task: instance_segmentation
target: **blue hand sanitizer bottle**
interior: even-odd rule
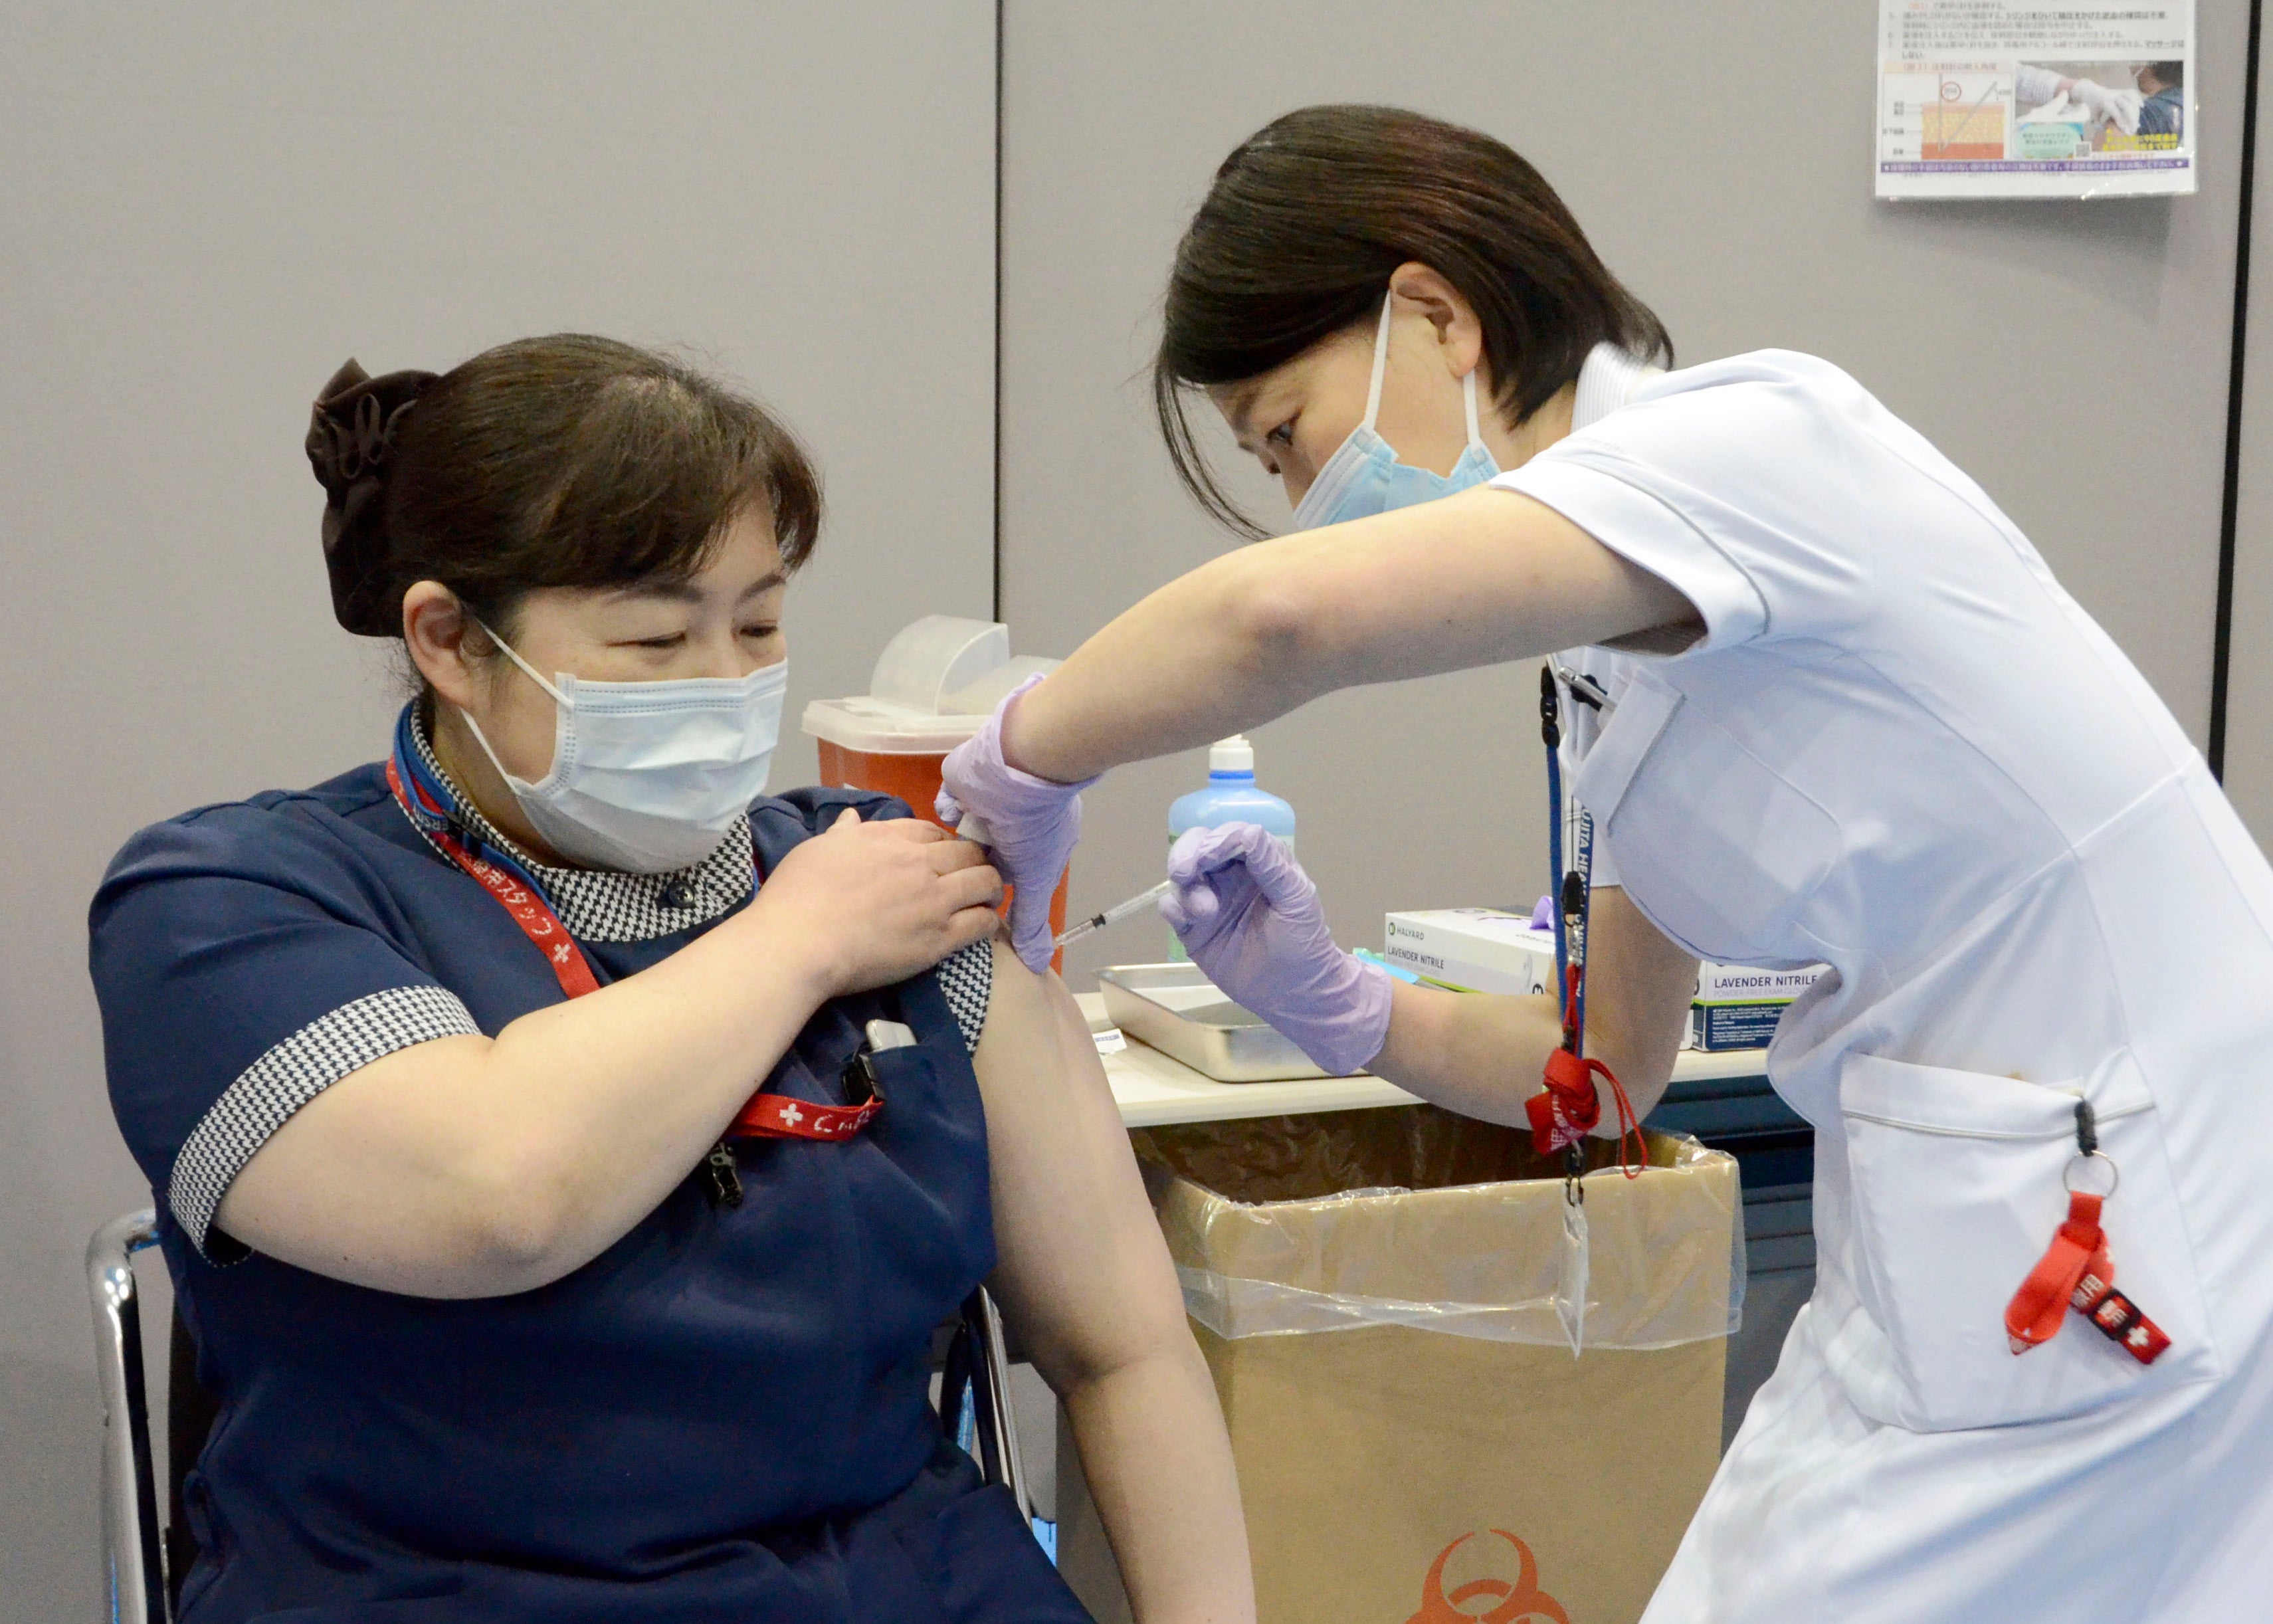
[[[1242,735],[1234,735],[1210,747],[1208,785],[1178,798],[1169,809],[1168,831],[1170,843],[1189,830],[1242,823],[1257,824],[1294,848],[1296,832],[1296,814],[1289,802],[1257,787],[1254,746]],[[1187,954],[1171,933],[1170,957],[1181,961]]]

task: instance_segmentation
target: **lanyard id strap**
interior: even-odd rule
[[[414,822],[457,866],[492,895],[546,959],[566,997],[574,998],[597,990],[599,983],[583,953],[529,881],[502,865],[474,856],[454,835],[446,813],[438,806],[416,808],[393,758],[386,767],[388,785]],[[424,798],[424,787],[419,785],[420,799]]]
[[[457,837],[449,810],[416,772],[399,769],[406,755],[399,744],[385,768],[388,786],[412,821],[452,861],[496,898],[551,966],[565,996],[573,999],[597,990],[600,985],[583,952],[527,876],[503,864],[475,857]],[[881,1111],[883,1101],[864,1054],[856,1062],[866,1078],[866,1097],[859,1105],[822,1105],[764,1091],[754,1094],[726,1131],[726,1138],[790,1138],[839,1143],[854,1138]]]
[[[797,1138],[832,1140],[845,1140],[858,1134],[882,1109],[883,1100],[872,1047],[865,1046],[844,1068],[842,1082],[850,1104],[835,1106],[793,1100],[781,1094],[761,1093],[754,1097],[727,1131],[726,1138]]]
[[[1564,870],[1564,800],[1559,755],[1561,702],[1552,662],[1542,667],[1540,714],[1547,761],[1549,807],[1549,853],[1558,888],[1555,914],[1557,981],[1564,1043],[1549,1056],[1543,1077],[1544,1091],[1525,1102],[1537,1153],[1565,1153],[1566,1197],[1573,1205],[1583,1197],[1579,1180],[1585,1166],[1579,1143],[1600,1122],[1601,1106],[1594,1079],[1598,1075],[1609,1084],[1619,1122],[1620,1169],[1628,1179],[1636,1178],[1647,1163],[1647,1148],[1629,1098],[1612,1070],[1598,1059],[1584,1057],[1586,970],[1594,823],[1585,807],[1575,807],[1572,825],[1572,867]],[[1629,1157],[1629,1139],[1636,1148]]]
[[[1586,1023],[1586,983],[1585,980],[1591,902],[1591,864],[1594,831],[1593,816],[1583,806],[1575,806],[1572,820],[1572,866],[1564,877],[1557,915],[1567,944],[1564,956],[1568,964],[1564,1018],[1566,1044],[1575,1052],[1582,1051]]]
[[[1549,820],[1550,883],[1557,890],[1554,919],[1557,996],[1561,998],[1569,979],[1568,936],[1561,905],[1564,872],[1563,846],[1564,816],[1559,749],[1561,740],[1559,696],[1551,662],[1541,667],[1541,730],[1546,755]]]
[[[874,1097],[855,1108],[823,1105],[794,1100],[780,1094],[761,1093],[754,1095],[727,1130],[726,1138],[795,1138],[821,1140],[844,1140],[856,1136],[882,1109],[881,1096]]]
[[[1590,913],[1592,859],[1595,830],[1591,812],[1574,801],[1566,821],[1560,763],[1560,699],[1552,663],[1542,666],[1541,675],[1542,734],[1546,751],[1549,809],[1549,857],[1556,889],[1554,910],[1557,990],[1563,1005],[1564,1046],[1573,1054],[1583,1053],[1585,1026],[1585,968]],[[1567,821],[1571,839],[1571,865],[1565,870],[1564,841]]]

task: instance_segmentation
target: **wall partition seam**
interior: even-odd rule
[[[1000,623],[1004,618],[1003,505],[1004,346],[1003,275],[1004,259],[1004,79],[1005,0],[995,0],[994,49],[994,255],[993,410],[992,619]]]
[[[2206,756],[2211,773],[2223,782],[2231,674],[2232,619],[2237,554],[2248,300],[2254,209],[2254,178],[2258,112],[2262,0],[2250,0],[2243,101],[2225,455],[2213,627],[2211,690]]]

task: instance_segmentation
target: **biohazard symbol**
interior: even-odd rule
[[[1519,1624],[1527,1620],[1547,1620],[1549,1624],[1571,1624],[1564,1607],[1539,1588],[1537,1562],[1527,1545],[1512,1534],[1502,1530],[1489,1530],[1489,1535],[1513,1547],[1519,1568],[1514,1582],[1492,1577],[1469,1581],[1448,1595],[1444,1588],[1444,1571],[1452,1554],[1469,1541],[1486,1536],[1472,1533],[1453,1541],[1436,1559],[1425,1579],[1420,1609],[1407,1624]],[[1486,1613],[1473,1612],[1468,1605],[1482,1599],[1493,1604]]]

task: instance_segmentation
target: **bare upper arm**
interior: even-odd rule
[[[468,1087],[493,1040],[461,1034],[410,1045],[348,1072],[300,1107],[254,1153],[224,1193],[214,1221],[228,1236],[268,1256],[326,1275],[378,1289],[435,1297],[477,1296],[514,1288],[499,1267],[491,1212],[474,1195],[486,1185],[472,1160],[482,1139],[478,1092]]]
[[[999,1267],[994,1284],[1047,1380],[1059,1387],[1101,1374],[1186,1333],[1181,1292],[1087,1025],[1060,981],[1027,971],[1003,938],[996,939],[994,989],[983,1036],[973,1057],[986,1113]]]
[[[1587,1053],[1602,1058],[1624,1083],[1638,1111],[1646,1116],[1669,1083],[1696,985],[1698,960],[1661,932],[1618,887],[1604,886],[1593,892],[1587,944]]]
[[[1617,642],[1632,646],[1682,647],[1702,626],[1694,605],[1669,583],[1629,561],[1551,508],[1520,492],[1483,487],[1431,502],[1259,545],[1245,554],[1290,619],[1289,634],[1305,639],[1332,686],[1396,680],[1532,657],[1580,644]]]

